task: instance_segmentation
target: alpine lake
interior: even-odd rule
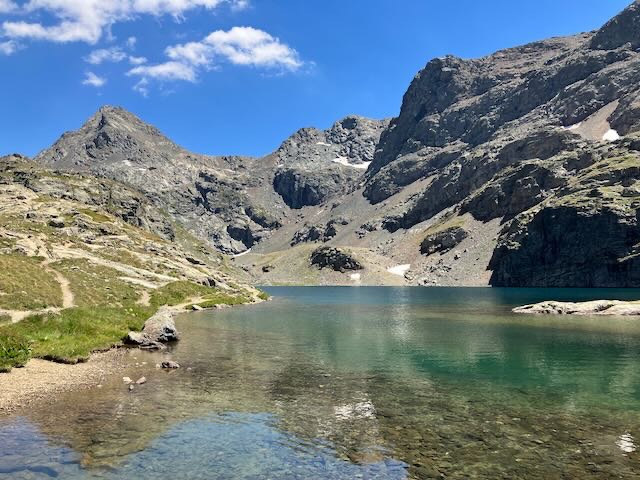
[[[638,290],[611,290],[383,287],[266,287],[273,300],[257,305],[185,314],[176,322],[183,339],[164,352],[150,353],[130,349],[126,355],[127,369],[113,376],[99,388],[62,394],[43,407],[34,406],[17,415],[0,417],[0,479],[408,479],[640,479],[640,318],[512,315],[513,306],[545,300],[639,299]],[[168,358],[182,364],[180,369],[166,372],[155,365]],[[148,378],[131,392],[121,377]]]

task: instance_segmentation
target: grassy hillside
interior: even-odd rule
[[[109,200],[108,206],[98,205],[92,191],[92,178],[72,175],[59,175],[40,169],[21,159],[0,158],[0,237],[0,372],[21,366],[33,357],[68,363],[83,361],[94,351],[106,349],[118,344],[130,330],[140,330],[146,320],[163,305],[190,308],[194,305],[209,307],[219,304],[236,304],[254,301],[260,293],[248,287],[238,286],[225,271],[230,271],[223,258],[181,229],[170,230],[170,222],[164,223],[162,214],[145,205],[130,206],[136,197],[123,187],[113,184],[110,188],[118,188],[120,203]]]

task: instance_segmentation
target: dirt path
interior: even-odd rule
[[[137,301],[136,303],[137,305],[146,306],[150,306],[150,303],[151,297],[148,291],[147,290],[143,290],[140,297]]]
[[[74,295],[70,288],[70,283],[62,274],[55,270],[43,264],[45,270],[52,274],[56,279],[61,287],[62,295],[62,309],[72,308],[75,306],[74,299]]]

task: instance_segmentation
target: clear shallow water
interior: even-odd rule
[[[599,298],[638,299],[638,290],[570,290],[422,288],[277,288],[267,288],[276,298],[267,304],[186,315],[178,323],[184,339],[166,355],[130,351],[127,377],[147,376],[148,383],[129,393],[119,374],[100,388],[61,396],[50,406],[25,411],[21,417],[0,417],[0,479],[9,478],[259,478],[367,478],[378,479],[439,478],[640,478],[640,453],[635,449],[640,440],[640,319],[599,317],[535,317],[511,315],[510,307],[543,299],[584,300]],[[175,373],[156,370],[154,364],[168,356],[184,365]]]

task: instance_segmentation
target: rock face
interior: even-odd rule
[[[636,316],[640,315],[640,302],[631,302],[604,300],[577,303],[548,301],[514,308],[512,312],[522,314],[572,315],[600,315],[623,316]]]
[[[311,264],[319,267],[320,268],[329,268],[341,272],[362,270],[363,266],[349,253],[337,248],[324,246],[313,251],[310,258]]]

